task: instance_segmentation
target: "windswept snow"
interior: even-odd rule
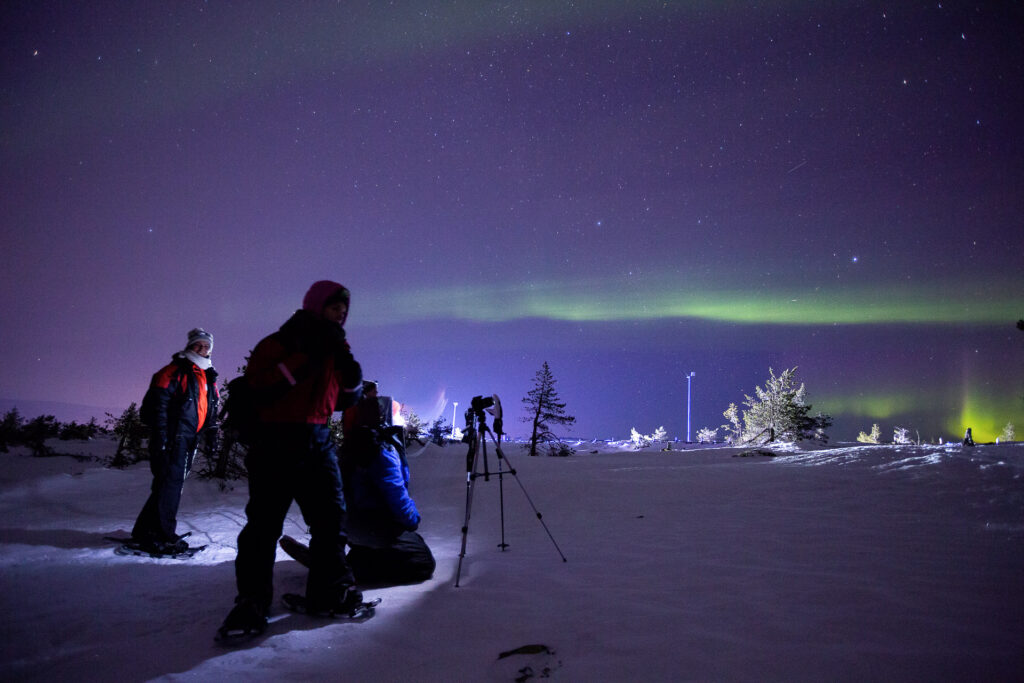
[[[115,556],[104,536],[128,533],[151,482],[146,463],[120,471],[68,457],[34,458],[16,449],[0,456],[0,568],[3,578],[0,680],[242,680],[509,681],[530,676],[570,681],[674,680],[1012,680],[1024,670],[1024,444],[919,446],[854,445],[812,450],[781,448],[777,457],[736,457],[742,450],[706,446],[667,452],[580,443],[573,458],[526,457],[515,444],[504,447],[522,483],[567,559],[564,564],[516,482],[507,476],[503,484],[506,551],[500,552],[499,481],[477,479],[460,588],[454,585],[466,499],[463,445],[412,449],[413,494],[425,518],[421,530],[439,559],[436,577],[423,585],[367,589],[367,596],[384,598],[376,617],[362,624],[322,621],[276,609],[268,634],[234,648],[222,647],[211,638],[234,597],[233,561],[246,498],[243,482],[224,492],[212,481],[188,480],[178,527],[209,548],[188,562]],[[277,594],[303,589],[305,570],[279,552],[275,573]],[[306,530],[294,506],[285,531],[302,539]],[[80,447],[108,456],[113,444],[100,440]]]

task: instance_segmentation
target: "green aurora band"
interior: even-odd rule
[[[736,291],[707,288],[633,286],[629,281],[611,290],[607,281],[563,284],[439,288],[397,295],[388,304],[390,322],[432,319],[456,319],[481,322],[505,322],[531,318],[578,322],[601,322],[690,319],[747,324],[808,325],[947,324],[998,325],[1013,321],[1020,297],[1009,294],[1022,287],[987,288],[985,294],[976,294],[974,288],[945,286],[934,289],[880,286],[827,290],[816,288],[769,291]]]
[[[631,281],[590,280],[567,283],[525,284],[503,286],[434,288],[392,295],[387,301],[369,308],[370,325],[431,320],[458,320],[481,323],[503,323],[534,319],[588,323],[629,322],[687,319],[734,324],[796,326],[835,325],[965,325],[987,327],[1007,326],[1019,317],[1019,305],[1024,287],[1018,282],[975,285],[966,283],[911,287],[903,284],[850,287],[829,290],[811,287],[769,291],[737,291],[705,285],[669,286],[663,277],[655,288],[649,279],[644,286]],[[950,402],[915,390],[888,394],[820,397],[815,406],[829,413],[863,416],[865,432],[877,421],[889,437],[894,426],[916,427],[892,422],[927,405],[930,412],[944,414],[947,435],[961,435],[969,425],[977,442],[994,441],[1013,418],[1019,396],[983,396],[965,387],[964,395]],[[920,434],[927,441],[936,436]]]
[[[927,396],[917,397],[907,394],[896,394],[865,396],[827,397],[813,403],[814,407],[819,408],[828,414],[845,414],[863,417],[868,420],[878,421],[891,419],[895,416],[909,412],[921,404],[921,398],[928,398]]]

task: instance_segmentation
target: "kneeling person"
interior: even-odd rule
[[[342,448],[341,469],[347,510],[348,562],[359,584],[388,585],[419,583],[432,577],[436,565],[434,557],[422,536],[416,533],[421,517],[409,491],[410,474],[405,452],[402,427],[393,425],[391,397],[378,397],[375,383],[366,382],[361,402],[345,411],[343,418],[344,443]],[[288,553],[301,562],[305,560],[304,546],[285,536],[280,543]]]

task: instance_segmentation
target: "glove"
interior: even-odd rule
[[[346,340],[346,334],[344,329],[341,325],[325,320],[324,323],[323,333],[325,340],[326,348],[331,352],[337,352],[342,349],[348,350],[349,346]]]
[[[343,349],[347,350],[348,346],[345,336],[345,331],[339,324],[324,320],[320,320],[312,327],[312,333],[306,342],[308,351],[311,356],[318,358],[324,358],[335,354]]]
[[[346,353],[337,355],[335,361],[337,370],[341,375],[343,387],[355,387],[361,385],[363,377],[360,364],[354,359],[351,353],[346,351]]]
[[[208,452],[212,454],[219,454],[221,447],[220,431],[219,427],[214,426],[208,429],[206,437],[206,441]]]
[[[161,454],[166,452],[168,447],[168,437],[166,433],[157,432],[150,437],[150,442],[149,446],[151,454]]]

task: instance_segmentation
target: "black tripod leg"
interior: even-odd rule
[[[507,472],[511,474],[519,486],[540,523],[563,561],[567,563],[567,559],[561,550],[546,524],[543,520],[542,514],[539,512],[511,464],[502,452],[499,443],[496,447],[498,455],[499,461],[504,460],[508,464],[508,468]]]
[[[504,508],[503,485],[503,475],[504,473],[501,468],[500,457],[499,458],[499,468],[498,472],[499,486],[500,523],[501,533],[501,541],[498,546],[503,551],[509,546],[505,541],[505,529]]]
[[[475,480],[475,468],[478,450],[478,443],[475,438],[470,445],[470,451],[467,455],[467,481],[465,515],[462,531],[461,547],[456,576],[455,587],[459,587],[459,582],[461,575],[462,564],[466,553],[466,549],[470,516],[471,512],[472,498]]]

